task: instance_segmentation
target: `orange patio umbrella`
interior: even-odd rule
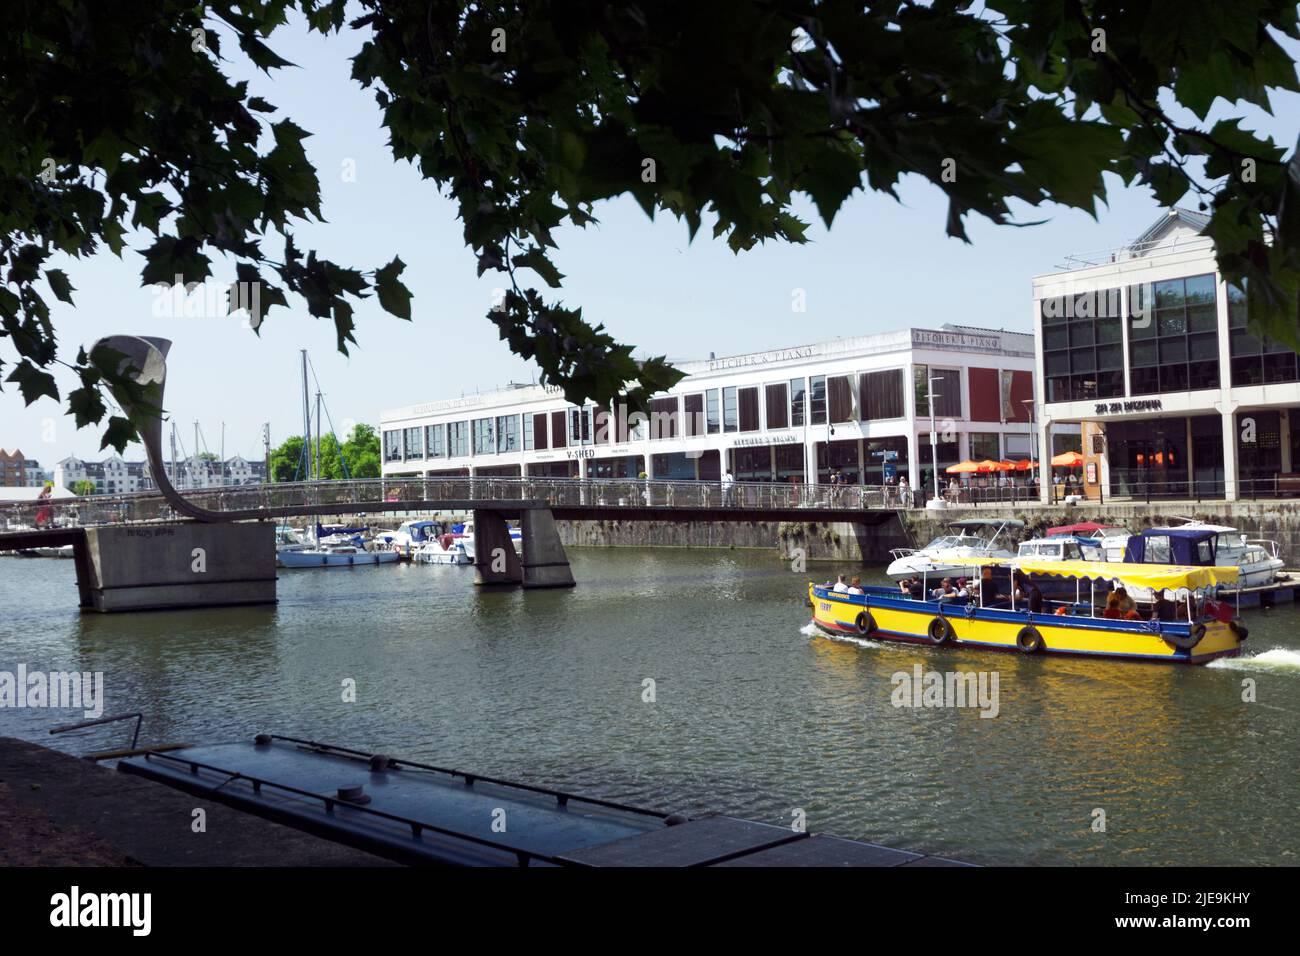
[[[1001,470],[1001,463],[986,459],[977,463],[977,471],[980,473],[989,473]]]
[[[949,467],[944,471],[949,474],[964,474],[975,473],[981,470],[981,463],[977,463],[973,461],[968,460]]]
[[[1078,452],[1071,451],[1054,456],[1051,460],[1052,467],[1063,467],[1072,468],[1081,467],[1084,462],[1084,457]]]
[[[1038,463],[1029,459],[1025,459],[1015,463],[1015,469],[1018,471],[1027,471],[1032,470],[1038,467]]]

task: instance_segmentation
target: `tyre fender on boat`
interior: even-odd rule
[[[876,625],[871,614],[866,611],[861,611],[857,617],[855,623],[859,635],[865,636],[873,633],[876,629]]]
[[[1229,626],[1239,641],[1245,641],[1249,634],[1249,630],[1245,625],[1241,618],[1235,617],[1229,622]]]
[[[932,619],[928,627],[928,636],[931,643],[937,646],[946,644],[952,641],[955,636],[951,625],[945,617],[939,616]]]
[[[1027,654],[1040,653],[1044,648],[1044,641],[1042,635],[1034,625],[1030,624],[1022,628],[1017,634],[1016,641],[1019,650]]]
[[[1191,627],[1187,635],[1175,634],[1165,631],[1161,631],[1161,637],[1170,645],[1181,650],[1192,650],[1199,644],[1206,634],[1206,625],[1198,622]]]

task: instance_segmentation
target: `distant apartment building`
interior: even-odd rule
[[[95,494],[122,494],[154,490],[156,486],[148,461],[127,461],[115,455],[96,463],[68,456],[55,467],[54,480],[56,485],[73,489],[80,480],[94,482]],[[266,480],[265,462],[247,460],[238,455],[224,461],[194,456],[168,464],[168,473],[174,486],[182,490],[255,484]]]
[[[0,447],[0,487],[29,487],[43,484],[44,472],[38,461],[25,457],[21,450],[15,449],[11,454]]]

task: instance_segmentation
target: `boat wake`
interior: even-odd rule
[[[851,644],[862,648],[875,649],[894,649],[888,643],[861,638],[849,635],[832,634],[823,631],[811,621],[800,629],[800,633],[810,637],[820,637],[837,642]]]
[[[1274,672],[1300,672],[1300,651],[1277,647],[1254,656],[1230,658],[1221,658],[1211,662],[1206,666],[1213,668],[1241,670],[1260,670]]]

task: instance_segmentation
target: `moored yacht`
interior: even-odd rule
[[[1012,557],[1010,538],[1024,526],[1024,522],[1013,519],[968,519],[949,523],[950,533],[937,537],[921,549],[891,549],[892,561],[885,571],[889,576],[934,574],[958,570],[969,565],[971,559]]]

